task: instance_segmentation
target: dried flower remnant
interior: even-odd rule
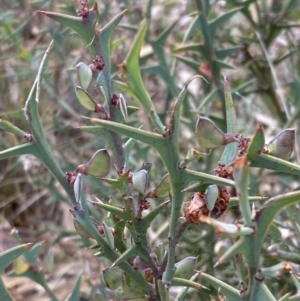
[[[184,216],[189,223],[194,224],[198,224],[201,216],[210,216],[214,218],[218,218],[227,211],[229,204],[230,195],[224,187],[218,185],[219,192],[219,196],[215,204],[215,207],[210,211],[207,207],[205,199],[205,194],[198,192],[193,195],[192,199],[184,210]]]
[[[80,3],[81,8],[77,10],[78,15],[81,17],[83,18],[81,19],[86,19],[89,13],[89,9],[86,7],[87,1],[88,0],[81,0]]]
[[[236,135],[235,136],[235,137],[238,141],[238,147],[239,151],[238,152],[238,156],[242,156],[246,154],[247,152],[248,147],[250,140],[250,138],[246,138],[242,136],[244,135],[238,134]]]
[[[214,169],[214,171],[215,175],[220,177],[222,178],[226,178],[233,179],[232,172],[233,174],[233,167],[231,166],[226,167],[226,165],[219,162],[218,164],[218,168]]]
[[[98,54],[93,61],[93,64],[96,70],[101,71],[104,69],[105,65],[104,61],[102,56],[98,56]],[[93,70],[95,69],[91,68],[93,72]]]

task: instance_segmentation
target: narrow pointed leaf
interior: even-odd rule
[[[96,198],[97,201],[96,202],[92,201],[88,201],[95,206],[100,208],[104,210],[120,217],[125,220],[129,220],[131,217],[131,215],[121,209],[111,205],[103,203],[98,199]]]
[[[171,286],[180,286],[189,287],[197,289],[200,289],[205,288],[206,290],[206,287],[203,287],[201,284],[190,280],[177,277],[173,277],[171,282]]]
[[[124,262],[133,257],[137,255],[137,252],[138,246],[135,244],[129,248],[116,259],[113,263],[111,267],[112,268],[118,265],[123,262]]]
[[[30,246],[32,245],[31,243],[27,243],[19,246],[17,246],[7,250],[7,251],[0,253],[0,273],[2,273],[5,269],[7,267],[16,259],[26,251],[27,251]]]
[[[169,200],[162,203],[146,215],[144,216],[142,220],[147,226],[147,228],[150,224],[159,213],[167,206],[170,201],[171,200]]]
[[[80,301],[80,290],[81,280],[81,276],[79,276],[73,288],[72,292],[67,298],[65,301]]]
[[[233,135],[233,136],[237,134],[238,132],[237,124],[236,115],[232,98],[231,93],[230,86],[225,76],[224,81],[224,89],[225,99],[226,115],[227,133]],[[235,142],[226,146],[222,156],[220,160],[221,163],[226,165],[230,163],[235,159],[238,152],[238,146]]]
[[[272,156],[265,154],[260,154],[260,155],[253,158],[252,159],[251,163],[251,167],[255,167],[264,168],[288,174],[300,176],[300,166],[296,164],[294,164],[288,161]]]
[[[250,297],[250,300],[273,301],[277,301],[277,300],[268,288],[264,282],[258,281],[254,281],[254,283],[251,289]]]
[[[260,152],[261,152],[265,144],[265,140],[263,128],[261,124],[260,124],[257,129],[248,146],[247,153],[247,157],[250,158],[254,157],[255,156]]]
[[[107,241],[113,250],[115,248],[114,243],[114,237],[111,231],[107,225],[105,224],[107,223],[102,222],[103,227],[104,229],[104,233]]]
[[[0,129],[2,129],[8,132],[15,134],[16,136],[24,138],[25,137],[27,133],[23,131],[19,128],[15,126],[10,122],[4,119],[5,118],[0,118]]]
[[[169,301],[169,291],[165,285],[163,284],[162,280],[158,280],[158,289],[161,300],[162,301]]]
[[[217,234],[226,236],[227,237],[232,237],[250,235],[254,233],[254,229],[250,227],[246,227],[242,225],[225,223],[217,220],[216,219],[204,216],[200,216],[200,221],[204,222],[214,227],[216,231]]]
[[[94,11],[89,11],[89,16],[84,21],[81,17],[77,17],[59,13],[54,12],[40,11],[39,12],[56,21],[69,27],[79,34],[82,39],[88,44],[90,44],[94,36],[94,30],[95,24],[97,21],[97,16]]]
[[[226,283],[212,276],[205,273],[200,273],[201,278],[205,279],[206,281],[222,294],[229,300],[232,301],[243,301],[244,299],[239,295],[239,291]]]
[[[142,80],[142,77],[140,72],[139,61],[140,52],[142,44],[145,38],[148,27],[149,21],[145,19],[141,25],[133,43],[127,56],[121,67],[126,79],[128,85],[134,92],[148,113],[153,123],[158,129],[160,133],[163,133],[165,128],[156,112],[155,108],[147,91]]]
[[[4,283],[2,279],[2,277],[0,277],[0,294],[3,301],[15,301],[7,290]]]
[[[137,129],[126,125],[111,121],[98,119],[94,118],[85,118],[87,119],[91,122],[99,125],[105,128],[135,139],[139,141],[143,142],[159,150],[164,148],[164,140],[162,136],[160,135],[148,132],[141,129]]]
[[[247,160],[246,156],[245,156],[237,158],[234,166],[233,175],[236,184],[236,188],[239,196],[239,203],[241,212],[244,219],[244,221],[245,225],[250,227],[252,226],[251,211],[250,204],[248,200],[248,186],[250,181],[250,177],[249,164]]]
[[[234,181],[212,175],[205,173],[195,171],[188,169],[184,169],[182,172],[184,176],[186,184],[187,185],[192,182],[198,182],[200,181],[208,183],[224,185],[232,186],[236,185]]]

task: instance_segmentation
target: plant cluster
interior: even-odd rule
[[[295,179],[300,176],[300,165],[288,161],[294,151],[296,159],[299,155],[295,142],[295,129],[290,127],[299,114],[285,99],[275,67],[285,59],[293,59],[300,51],[296,46],[282,57],[271,60],[268,51],[273,41],[284,28],[293,28],[293,24],[285,24],[285,17],[300,5],[292,0],[285,4],[274,1],[268,8],[263,1],[228,1],[229,11],[214,16],[214,2],[196,0],[191,23],[182,40],[182,46],[171,48],[172,54],[168,54],[166,44],[176,24],[168,25],[155,39],[148,34],[153,3],[149,1],[144,13],[145,18],[136,28],[121,23],[127,10],[122,11],[102,25],[100,0],[91,7],[83,0],[79,5],[76,16],[46,11],[38,12],[75,31],[85,43],[92,58],[76,64],[77,83],[75,93],[78,102],[87,111],[78,130],[105,141],[105,147],[100,147],[72,169],[62,167],[61,160],[51,146],[40,115],[45,78],[54,41],[47,48],[39,66],[38,72],[23,109],[30,131],[25,131],[5,118],[0,119],[0,128],[28,142],[0,151],[0,160],[30,154],[40,160],[64,190],[55,194],[62,199],[67,197],[72,206],[70,210],[76,232],[98,260],[108,265],[102,272],[100,285],[93,287],[95,299],[159,301],[196,299],[241,301],[246,300],[298,300],[300,287],[298,280],[299,260],[297,238],[299,226],[297,219],[290,221],[283,216],[288,207],[298,209],[300,189],[284,191],[267,199],[253,189],[254,178],[259,176],[257,170],[268,169]],[[266,100],[264,105],[277,121],[281,128],[273,139],[267,139],[263,125],[259,124],[252,130],[240,130],[242,116],[236,110],[233,97],[243,94],[263,94]],[[38,256],[42,249],[42,243],[24,244],[0,253],[0,268],[1,272],[22,254],[24,258],[22,269],[13,271],[10,276],[25,276],[40,284],[53,300],[58,300],[46,282],[46,271],[38,265]],[[255,74],[256,82],[251,78],[232,93],[227,77],[221,74],[224,69],[232,68],[228,61],[234,54],[239,61],[248,63],[250,73]],[[237,13],[247,20],[254,30],[248,37],[230,43],[218,33]],[[158,75],[167,87],[163,113],[158,113],[154,95],[149,95],[144,78],[149,73]],[[114,34],[120,27],[134,34],[134,39],[117,67],[112,63],[117,47],[127,43],[122,35],[116,39]],[[177,64],[188,67],[201,75],[193,75],[180,90],[176,80]],[[198,97],[187,89],[198,80],[206,95],[199,105]],[[67,300],[80,300],[81,276]],[[286,227],[296,238],[290,237],[285,244],[277,238]],[[0,294],[6,300],[13,300],[0,277]],[[250,48],[253,43],[261,47],[262,57],[252,56]],[[91,182],[98,188],[100,196],[91,196],[88,189]],[[141,57],[145,41],[151,46],[151,54]],[[217,252],[215,234],[220,237],[224,247]],[[300,85],[295,78],[293,85],[295,94]],[[150,65],[149,60],[157,57],[158,65]],[[214,106],[219,106],[220,115],[211,113],[216,110]],[[230,211],[233,221],[225,220]],[[154,232],[160,233],[153,239],[150,234]],[[285,279],[286,285],[274,279]],[[224,48],[217,48],[217,43],[223,44]],[[187,133],[192,133],[188,139],[183,136]],[[239,208],[237,215],[232,208]],[[193,42],[199,38],[201,43]]]

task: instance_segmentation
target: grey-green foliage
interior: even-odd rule
[[[194,67],[198,64],[177,55],[169,59],[163,47],[174,26],[170,26],[155,40],[146,35],[152,19],[145,19],[138,28],[129,28],[136,36],[124,59],[117,76],[112,72],[111,57],[115,45],[124,40],[113,40],[113,33],[123,18],[125,11],[116,15],[106,24],[98,25],[99,15],[97,6],[89,9],[82,3],[77,17],[50,12],[41,13],[71,28],[84,40],[94,58],[92,63],[85,62],[77,64],[78,82],[76,93],[79,103],[86,109],[94,112],[96,117],[87,116],[82,119],[87,122],[81,129],[105,140],[107,149],[101,149],[94,153],[90,160],[64,175],[51,149],[39,115],[41,85],[52,43],[48,48],[23,110],[32,133],[24,135],[29,142],[0,152],[0,159],[27,154],[35,155],[49,170],[64,189],[73,205],[72,214],[77,235],[97,241],[98,252],[94,254],[100,260],[105,257],[111,264],[105,271],[101,283],[101,292],[104,297],[116,290],[114,296],[120,300],[125,295],[128,300],[168,300],[172,298],[170,287],[181,286],[175,300],[186,300],[190,288],[201,291],[203,299],[208,300],[210,294],[223,296],[228,300],[279,300],[286,291],[277,290],[269,286],[266,277],[270,268],[274,274],[282,272],[284,266],[274,264],[284,260],[293,261],[293,249],[284,257],[278,250],[275,262],[268,261],[268,252],[264,244],[267,232],[273,227],[278,230],[280,223],[275,220],[276,215],[287,207],[299,202],[300,190],[273,196],[257,210],[250,202],[261,198],[249,195],[252,167],[266,168],[299,177],[300,167],[287,160],[294,145],[294,130],[288,129],[289,135],[279,135],[266,146],[262,125],[252,131],[253,137],[249,139],[239,134],[234,106],[228,80],[224,77],[224,93],[218,91],[216,95],[225,95],[223,109],[226,124],[224,132],[212,121],[206,117],[191,117],[188,125],[194,122],[195,134],[193,139],[199,141],[200,147],[215,148],[226,145],[214,175],[208,172],[187,168],[189,162],[205,156],[194,151],[195,156],[188,155],[186,162],[181,161],[180,143],[182,136],[181,125],[182,115],[188,99],[188,84],[201,76],[195,76],[185,84],[180,93],[171,65],[181,61]],[[228,48],[226,53],[215,50],[215,35],[218,29],[240,10],[247,16],[248,5],[255,1],[228,1],[236,7],[213,20],[207,20],[210,2],[198,0],[196,16],[184,38],[185,43],[200,27],[203,37],[203,45],[186,46],[176,51],[198,49],[212,68],[210,89],[220,86],[220,69],[231,67],[222,60],[238,48]],[[177,259],[178,242],[190,235],[186,229],[194,229],[199,223],[209,231],[214,230],[223,237],[233,237],[229,247],[215,259],[214,267],[218,269],[222,264],[235,265],[234,281],[223,276],[222,269],[216,273],[200,255],[201,266],[197,265],[197,258],[186,253],[181,260]],[[142,46],[146,39],[159,59],[160,68],[152,68],[167,84],[171,94],[178,96],[169,115],[168,123],[158,114],[143,81],[140,54]],[[139,143],[149,145],[160,159],[164,166],[158,179],[151,182],[151,165],[145,163],[141,168],[131,171],[131,152]],[[109,185],[110,203],[99,200],[87,202],[84,184],[85,174],[97,177]],[[235,187],[241,215],[238,222],[229,223],[217,220],[230,206],[229,187]],[[163,214],[167,215],[168,229],[161,234],[163,245],[157,246],[150,240],[149,227],[154,228],[156,218]],[[140,123],[121,92],[134,99],[133,104],[138,104],[150,121],[150,130],[139,129]],[[43,286],[52,299],[56,298],[46,284],[43,271],[36,272],[28,268],[23,274]],[[99,104],[87,91],[92,79],[102,95]],[[25,133],[2,118],[0,128],[18,135]],[[10,260],[18,256],[14,248],[0,255],[0,260],[9,256]],[[32,252],[37,256],[38,244],[25,257],[27,262],[37,265],[36,261],[32,261]],[[106,213],[104,220],[98,220],[93,213],[98,207]],[[78,300],[80,277],[69,300]],[[191,201],[183,206],[187,190],[194,192]],[[154,207],[150,205],[150,198],[165,200]],[[0,294],[9,296],[1,281]],[[151,11],[152,1],[148,1],[147,12]],[[296,300],[295,294],[284,300]],[[208,249],[212,245],[203,240],[199,244],[206,243]],[[199,272],[195,269],[205,270],[208,265],[207,272]],[[117,178],[110,176],[115,171]],[[214,154],[206,154],[207,159]],[[115,163],[112,169],[111,160]]]

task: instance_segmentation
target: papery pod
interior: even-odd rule
[[[121,285],[122,281],[122,272],[119,268],[113,267],[115,268],[108,268],[103,270],[103,275],[106,285],[109,289],[114,290],[118,288]]]
[[[217,185],[215,184],[208,186],[205,191],[205,201],[207,208],[211,211],[214,209],[215,205],[216,202],[219,196],[219,190]]]
[[[80,236],[86,238],[93,238],[89,231],[82,225],[81,225],[77,219],[76,215],[76,211],[72,210],[70,210],[70,211],[73,216],[73,222],[76,233]]]
[[[119,101],[120,107],[120,109],[123,117],[126,123],[128,121],[128,117],[127,106],[126,101],[123,95],[121,93],[119,96],[120,103]]]
[[[75,198],[77,203],[80,203],[82,192],[82,177],[81,173],[78,173],[76,177],[76,181],[75,179],[73,190],[74,190]]]
[[[129,298],[134,298],[136,299],[145,297],[146,292],[144,288],[134,281],[132,279],[128,274],[123,273],[122,286],[124,295]],[[137,273],[139,272],[137,271],[136,271]]]
[[[289,128],[284,130],[279,133],[266,145],[264,149],[264,153],[266,153],[270,155],[284,160],[288,160],[290,157],[293,151],[295,142],[295,131],[293,128]]]
[[[77,86],[76,89],[76,94],[77,98],[82,106],[86,108],[86,109],[94,112],[96,109],[96,104],[92,97],[84,90],[81,87]]]
[[[107,175],[110,169],[110,158],[109,154],[106,149],[101,149],[96,152],[95,152],[93,156],[89,162],[85,164],[79,165],[76,170],[77,171],[87,175],[91,175],[97,177],[101,177]]]
[[[132,174],[132,182],[133,186],[137,191],[143,195],[144,195],[146,190],[148,186],[148,173],[146,170],[142,169],[141,170]]]
[[[250,158],[256,155],[261,151],[262,151],[265,144],[265,138],[263,128],[261,124],[257,127],[255,134],[250,141],[250,142],[247,149],[247,157]]]
[[[76,65],[77,70],[77,74],[80,85],[83,90],[86,90],[89,86],[93,76],[91,68],[86,64],[82,62],[81,62]]]
[[[187,279],[190,279],[193,274],[194,274],[194,270],[197,259],[197,257],[187,257],[182,260],[178,262],[175,264],[176,270],[174,276],[175,277]]]
[[[170,179],[169,174],[166,174],[158,185],[155,190],[155,196],[159,198],[164,198],[169,196],[171,187]]]
[[[200,117],[197,122],[196,125],[196,138],[198,142],[202,147],[207,148],[215,148],[224,145],[226,145],[232,142],[236,142],[236,139],[230,134],[226,134],[220,129],[209,119],[204,117]]]

